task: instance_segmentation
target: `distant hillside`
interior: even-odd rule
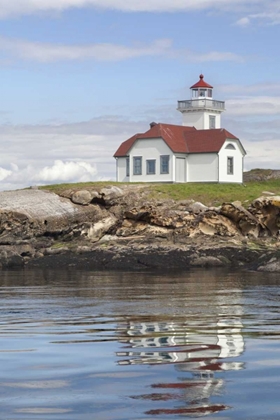
[[[255,181],[266,181],[271,180],[280,179],[280,170],[262,169],[253,169],[247,172],[244,172],[244,182]]]

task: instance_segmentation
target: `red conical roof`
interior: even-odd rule
[[[204,81],[204,75],[202,74],[198,77],[200,77],[200,79],[197,83],[190,87],[190,89],[197,88],[211,88],[211,89],[214,87]]]

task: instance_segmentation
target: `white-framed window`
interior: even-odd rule
[[[209,118],[209,129],[215,129],[216,127],[216,116],[214,116],[210,115]]]
[[[164,155],[160,156],[160,173],[163,174],[169,174],[169,166],[170,156],[168,155]]]
[[[136,156],[138,157],[133,157],[133,174],[136,175],[142,175],[142,157]]]
[[[227,174],[229,175],[233,175],[234,173],[234,158],[232,157],[227,157]]]
[[[146,171],[147,175],[155,174],[156,172],[156,161],[155,159],[151,159],[146,161]]]
[[[205,97],[206,95],[206,89],[199,89],[199,97]]]
[[[129,177],[130,175],[130,159],[128,156],[126,159],[126,176]]]

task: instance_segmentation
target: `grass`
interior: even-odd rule
[[[40,188],[39,189],[47,190],[54,193],[59,194],[67,190],[71,190],[88,189],[86,188],[94,189],[94,187],[99,188],[107,187],[111,185],[120,185],[120,183],[109,181],[105,181],[103,182],[94,182],[74,183],[55,184],[38,187]]]
[[[226,202],[240,201],[244,204],[250,204],[255,199],[264,194],[263,191],[268,191],[280,195],[280,180],[272,180],[270,181],[264,181],[258,182],[252,181],[245,184],[223,184],[199,183],[177,184],[166,184],[156,185],[152,187],[151,194],[155,197],[160,195],[163,198],[170,198],[176,200],[192,199],[196,201],[199,201],[206,205],[216,206]]]
[[[250,181],[245,184],[232,184],[198,183],[174,184],[152,184],[138,183],[139,187],[142,187],[147,195],[147,199],[152,199],[159,200],[163,199],[184,200],[192,199],[196,201],[199,201],[208,206],[217,206],[225,202],[240,201],[245,207],[250,204],[253,200],[263,195],[265,190],[280,196],[280,179],[274,179],[263,181]],[[57,194],[61,194],[66,190],[73,189],[71,190],[86,189],[99,189],[106,186],[112,185],[116,185],[121,188],[123,184],[115,182],[91,182],[87,183],[67,184],[50,185],[39,188],[48,190]]]

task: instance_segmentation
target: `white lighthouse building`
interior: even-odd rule
[[[212,129],[217,129],[221,128],[221,114],[225,109],[225,101],[218,101],[213,99],[213,86],[204,81],[204,77],[202,74],[199,76],[200,80],[190,87],[191,93],[191,100],[179,100],[177,109],[182,113],[183,119],[182,126],[194,126],[197,130]]]
[[[114,155],[116,162],[116,177],[118,182],[161,182],[175,183],[196,182],[216,182],[243,183],[243,160],[246,153],[239,139],[234,135],[221,126],[221,114],[225,109],[225,102],[213,99],[213,87],[204,81],[204,77],[201,73],[198,82],[191,86],[191,100],[178,100],[177,110],[182,113],[183,119],[182,125],[178,125],[152,122],[147,132],[135,134],[120,145]]]

